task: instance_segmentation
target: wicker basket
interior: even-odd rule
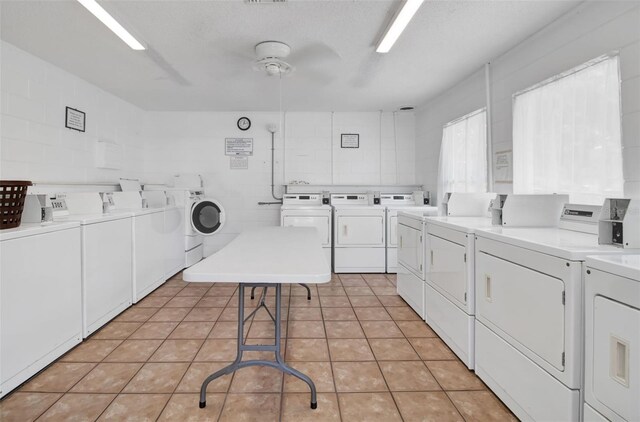
[[[28,181],[4,180],[0,180],[0,214],[1,218],[0,225],[0,230],[5,229],[14,228],[20,226],[24,205],[28,187],[32,185],[32,182]]]

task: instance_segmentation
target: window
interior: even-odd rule
[[[487,167],[486,152],[487,148],[486,131],[486,109],[483,108],[446,124],[443,129],[443,136],[439,163],[438,186],[438,203],[441,203],[443,197],[446,192],[487,192]]]
[[[542,193],[556,193],[569,194],[571,202],[601,205],[605,197],[618,197],[623,195],[623,185],[620,110],[620,85],[618,56],[606,56],[594,60],[574,69],[514,95],[513,118],[514,192],[527,194]]]

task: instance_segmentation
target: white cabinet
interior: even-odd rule
[[[3,237],[0,247],[0,376],[2,388],[0,395],[5,395],[77,344],[82,341],[81,276],[81,237],[80,228],[77,224],[71,228],[55,230],[51,227],[43,229],[44,233],[11,238]]]

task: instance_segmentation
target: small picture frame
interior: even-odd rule
[[[359,134],[341,134],[341,148],[359,148]]]
[[[66,107],[65,118],[65,127],[74,130],[81,132],[85,132],[86,114],[79,110],[70,107]]]

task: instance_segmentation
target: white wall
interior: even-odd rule
[[[322,113],[312,112],[287,112],[285,118],[285,167],[284,179],[288,184],[292,181],[306,181],[312,184],[338,184],[342,185],[365,184],[370,185],[411,184],[415,183],[415,117],[413,112],[363,112],[359,113],[331,112]],[[341,148],[341,134],[359,134],[359,149]]]
[[[280,207],[276,205],[257,205],[261,201],[273,201],[270,184],[271,172],[271,135],[266,128],[270,123],[284,128],[284,134],[279,129],[275,137],[275,174],[276,196],[281,197],[283,184],[303,180],[312,184],[381,184],[414,183],[414,125],[413,113],[343,113],[321,112],[286,112],[281,123],[279,113],[248,112],[150,112],[146,114],[145,126],[142,131],[145,142],[144,174],[146,183],[171,183],[172,176],[179,173],[197,173],[203,176],[206,195],[219,199],[227,213],[226,225],[219,233],[205,240],[205,254],[213,253],[246,228],[280,224]],[[224,155],[224,140],[228,137],[243,137],[254,138],[254,154],[249,159],[249,170],[230,170],[229,157]],[[360,133],[360,148],[347,150],[340,148],[340,133]],[[245,133],[236,128],[236,121],[241,116],[248,116],[252,122],[251,128]]]
[[[624,151],[625,195],[640,196],[640,134],[640,32],[637,27],[640,20],[640,5],[636,2],[586,2],[503,55],[491,61],[492,133],[493,151],[512,149],[512,95],[516,92],[603,54],[618,50],[620,54],[622,85],[622,132]],[[484,105],[484,74],[482,70],[463,81],[420,108],[417,119],[416,168],[427,166],[427,170],[417,172],[418,182],[424,184],[426,189],[434,189],[437,179],[437,160],[444,123]],[[495,184],[494,191],[511,193],[512,184]]]
[[[0,152],[0,177],[4,179],[24,179],[39,182],[77,183],[117,181],[118,177],[142,177],[142,170],[139,164],[143,159],[143,146],[139,138],[139,122],[143,117],[144,111],[80,79],[5,42],[0,42],[1,147]],[[96,169],[94,158],[96,144],[99,139],[117,143],[124,148],[124,162],[121,170]],[[86,112],[86,133],[65,129],[65,109],[66,105]]]
[[[425,190],[432,192],[432,197],[435,198],[437,190],[437,184],[438,166],[443,126],[447,123],[459,117],[486,106],[485,91],[485,70],[481,68],[452,88],[418,109],[416,116],[416,143],[415,165],[417,182],[424,185]],[[438,204],[441,198],[437,198]]]

